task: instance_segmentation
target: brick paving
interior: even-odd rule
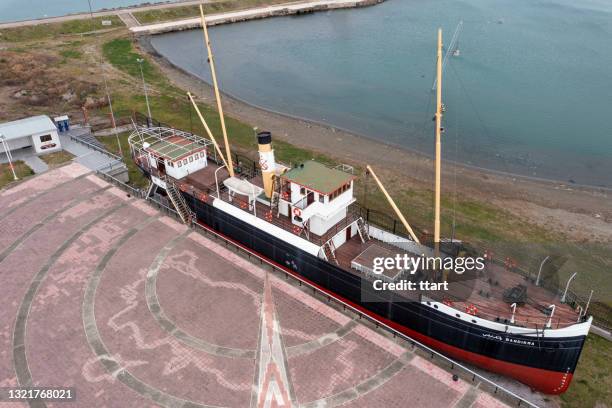
[[[461,380],[453,382],[451,374],[366,326],[273,273],[241,257],[231,249],[184,226],[90,174],[77,163],[46,172],[0,193],[0,355],[0,386],[74,386],[78,393],[74,407],[264,407],[268,406],[419,407],[451,407],[469,402],[474,407],[504,407],[498,400]],[[48,402],[37,406],[64,406]]]

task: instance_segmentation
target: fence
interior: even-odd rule
[[[93,150],[94,150],[111,157],[116,160],[121,161],[122,159],[121,157],[117,155],[112,153],[107,150],[88,142],[72,135],[69,136],[71,140],[84,145]]]

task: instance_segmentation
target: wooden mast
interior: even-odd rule
[[[224,164],[229,171],[228,163],[224,157],[222,152],[218,144],[205,120],[194,99],[191,93],[188,92],[188,96],[200,119],[206,131]]]
[[[372,175],[377,184],[393,209],[412,238],[416,243],[420,243],[420,242],[414,233],[412,229],[403,215],[385,188],[376,175],[371,167],[367,164],[366,168]]]
[[[442,33],[442,29],[438,29],[438,35],[437,58],[437,71],[436,102],[435,125],[436,126],[435,133],[435,198],[434,245],[435,255],[438,256],[440,252],[440,224],[441,180],[441,141],[442,119]]]
[[[204,39],[208,54],[208,58],[211,70],[211,73],[213,84],[221,125],[224,141],[227,159],[228,170],[230,177],[234,177],[234,172],[232,158],[227,133],[224,117],[220,94],[218,86],[214,62],[208,34],[207,27],[204,15],[203,7],[200,3],[200,8],[201,22],[204,33]]]

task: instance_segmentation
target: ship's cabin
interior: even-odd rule
[[[330,168],[313,160],[302,163],[281,175],[280,179],[281,185],[280,214],[290,218],[292,223],[300,227],[305,227],[314,234],[321,236],[328,232],[331,228],[347,216],[348,207],[355,202],[353,191],[353,181],[355,177],[351,174],[334,168]]]

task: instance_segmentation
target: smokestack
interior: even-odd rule
[[[267,131],[262,131],[257,134],[259,157],[259,162],[262,173],[265,194],[267,198],[271,198],[273,193],[273,177],[275,173],[275,166],[274,152],[271,145],[271,133]]]

